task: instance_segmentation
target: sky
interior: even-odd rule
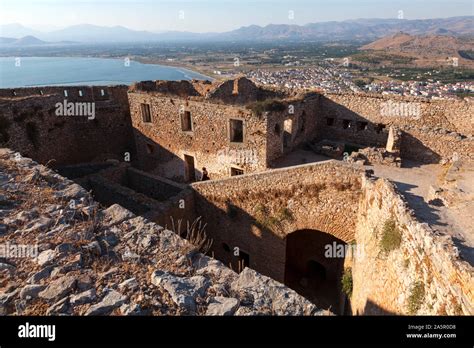
[[[18,23],[34,29],[47,31],[84,23],[106,26],[120,25],[131,29],[158,32],[173,30],[199,32],[223,32],[254,24],[263,26],[269,24],[294,24],[303,25],[308,23],[361,18],[397,18],[401,13],[405,19],[422,19],[474,15],[474,0],[134,0],[0,0],[0,24]]]

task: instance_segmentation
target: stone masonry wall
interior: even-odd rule
[[[237,261],[233,254],[235,246],[250,255],[250,267],[279,281],[284,281],[286,236],[298,230],[311,229],[331,234],[347,243],[354,239],[356,217],[360,192],[360,183],[361,171],[354,167],[334,161],[327,161],[318,163],[267,171],[262,173],[252,174],[209,182],[197,183],[192,185],[196,193],[195,204],[196,214],[205,218],[208,225],[208,233],[214,241],[213,250],[215,256],[226,264],[232,264],[235,270]],[[224,242],[231,250],[224,250]]]
[[[197,180],[200,180],[202,167],[206,167],[212,180],[230,176],[230,168],[234,167],[247,172],[262,170],[266,168],[266,157],[265,120],[253,116],[251,111],[241,107],[215,104],[208,102],[183,99],[143,93],[129,93],[129,98],[133,125],[141,169],[154,172],[159,175],[179,181],[184,181],[184,155],[193,156]],[[229,118],[243,120],[244,128],[244,143],[231,143],[229,132]],[[182,131],[180,115],[185,111],[190,111],[192,119],[192,132]],[[149,104],[151,111],[151,123],[143,122],[141,111],[141,103]]]
[[[272,111],[267,113],[267,128],[266,132],[267,142],[267,161],[271,167],[272,161],[289,152],[305,142],[313,140],[320,127],[319,103],[320,101],[319,95],[314,94],[295,99],[289,99],[282,102],[285,110],[279,111]],[[291,128],[290,133],[285,127],[285,121],[290,122]]]
[[[333,140],[340,140],[368,146],[384,147],[387,139],[389,125],[398,126],[403,133],[401,144],[401,157],[426,162],[438,162],[443,159],[450,159],[456,151],[460,158],[474,159],[474,102],[465,100],[460,101],[448,100],[427,100],[420,98],[365,94],[336,94],[326,93],[322,99],[320,106],[320,113],[323,118],[334,118],[334,125],[328,125],[324,121],[320,136]],[[352,120],[350,128],[343,129],[344,120]],[[357,122],[367,122],[366,129],[359,129]],[[385,125],[385,129],[377,129],[377,125]]]
[[[135,153],[127,94],[127,86],[118,86],[114,87],[53,87],[10,89],[0,89],[0,145],[17,150],[41,163],[47,163],[51,160],[50,166],[57,166],[96,161],[102,161],[109,158],[124,160],[125,152],[129,152],[133,161]],[[68,102],[95,103],[95,118],[89,120],[84,116],[59,116],[55,115],[57,103],[64,103],[65,99]]]
[[[393,185],[384,179],[364,179],[355,236],[358,248],[363,251],[355,258],[352,266],[353,282],[353,291],[351,302],[353,313],[374,315],[389,314],[450,315],[474,315],[474,269],[466,262],[461,260],[450,236],[436,235],[427,224],[418,222],[413,213],[395,190]],[[399,244],[395,243],[388,249],[381,249],[385,221],[392,218],[401,237]]]

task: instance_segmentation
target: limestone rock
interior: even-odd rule
[[[39,297],[48,300],[56,300],[61,298],[65,296],[74,290],[76,286],[76,280],[74,276],[64,276],[51,282],[46,289],[39,293]]]
[[[41,280],[46,278],[49,277],[54,267],[52,266],[46,266],[41,270],[33,274],[27,281],[27,283],[33,284],[37,283]]]
[[[233,315],[239,306],[239,300],[235,298],[218,297],[214,297],[212,301],[208,306],[206,313],[206,315],[213,316],[228,316]]]
[[[93,302],[96,298],[96,294],[95,289],[91,289],[80,293],[76,295],[72,295],[70,298],[70,304],[73,306],[89,303]]]
[[[33,284],[32,285],[28,285],[23,288],[20,292],[20,299],[27,300],[36,298],[40,292],[44,290],[47,287],[43,285]]]
[[[129,289],[133,290],[137,288],[138,288],[139,285],[135,277],[128,279],[119,284],[119,289]]]
[[[128,220],[136,216],[131,212],[121,206],[117,204],[114,204],[107,209],[102,212],[101,217],[102,221],[102,225],[106,227],[110,227],[121,223],[126,220]]]
[[[98,303],[99,304],[92,305],[84,315],[89,316],[106,315],[116,308],[121,306],[125,302],[126,298],[116,291],[112,290]]]
[[[204,296],[206,291],[209,286],[209,282],[208,279],[202,276],[196,276],[185,278],[174,276],[167,272],[156,271],[151,274],[151,283],[157,286],[163,287],[171,296],[174,302],[180,307],[190,312],[195,312],[196,308],[196,298],[199,296]]]
[[[50,249],[48,250],[46,250],[40,253],[37,258],[37,263],[41,266],[43,266],[52,263],[52,262],[56,256],[56,252],[54,250]]]

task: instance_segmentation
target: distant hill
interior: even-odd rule
[[[429,51],[444,52],[447,54],[454,54],[460,50],[465,50],[474,49],[474,40],[460,39],[452,36],[442,35],[411,35],[404,33],[398,33],[394,35],[382,38],[360,48],[362,49],[369,50],[380,50],[389,49],[394,51],[407,52],[414,52]]]
[[[457,57],[459,66],[465,66],[474,67],[474,61],[470,57],[470,52],[474,52],[474,38],[469,38],[465,37],[461,38],[445,35],[411,35],[403,32],[388,36],[377,40],[360,48],[361,51],[366,51],[365,54],[355,56],[356,60],[362,57],[366,62],[373,58],[380,57],[382,54],[403,57],[413,64],[419,66],[428,66],[445,65],[447,60]]]
[[[63,41],[54,43],[47,42],[39,39],[33,36],[26,36],[18,39],[14,38],[0,37],[0,46],[3,47],[17,47],[36,46],[51,45],[66,44],[70,44],[74,42],[67,42]]]
[[[224,33],[195,33],[174,31],[159,33],[133,30],[120,26],[106,27],[87,24],[71,26],[64,29],[52,31],[47,33],[38,32],[18,24],[13,24],[0,26],[0,36],[16,38],[32,35],[42,40],[51,42],[66,41],[72,41],[88,43],[95,42],[135,42],[168,41],[264,41],[282,40],[303,41],[367,40],[374,40],[401,32],[413,35],[425,35],[474,36],[474,16],[416,20],[388,19],[361,19],[315,23],[304,25],[271,24],[263,27],[255,25],[248,26]]]
[[[415,20],[387,19],[364,19],[350,20],[339,22],[327,22],[307,24],[303,26],[293,25],[270,25],[262,27],[256,25],[245,27],[229,32],[220,34],[219,37],[237,40],[250,40],[254,39],[265,40],[318,40],[322,41],[343,40],[374,40],[388,35],[392,35],[402,31],[408,34],[415,35],[443,34],[455,36],[471,35],[474,36],[474,16],[458,17],[437,19]]]

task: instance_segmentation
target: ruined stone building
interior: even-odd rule
[[[52,168],[92,193],[94,199],[106,206],[117,204],[140,216],[186,237],[186,224],[200,218],[207,224],[206,231],[213,244],[208,253],[238,273],[248,267],[290,287],[321,308],[329,309],[336,314],[474,314],[473,267],[449,235],[436,231],[436,220],[425,212],[431,206],[397,190],[414,184],[408,174],[409,168],[446,164],[442,181],[446,184],[462,163],[473,163],[474,141],[473,103],[469,101],[428,100],[363,94],[325,94],[314,92],[287,92],[260,87],[243,77],[214,83],[203,81],[145,81],[126,87],[56,87],[10,90],[0,90],[0,135],[3,145]],[[65,100],[95,104],[95,118],[56,116],[55,105]],[[363,257],[345,253],[343,257],[327,255],[327,245],[364,248]],[[468,197],[447,187],[435,191],[429,201],[454,203],[453,196]],[[400,173],[401,182],[390,181],[377,173]],[[352,278],[349,295],[340,280],[348,275]],[[395,244],[385,245],[385,233],[395,233]],[[200,181],[204,167],[209,174],[210,181]],[[376,171],[376,177],[366,170],[368,164]],[[180,220],[183,231],[175,227]],[[470,205],[471,198],[462,198]]]

